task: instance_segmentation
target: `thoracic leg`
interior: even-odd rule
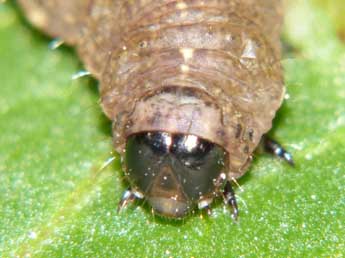
[[[261,144],[264,150],[265,151],[278,157],[283,159],[287,162],[292,166],[294,166],[294,163],[292,155],[283,148],[281,144],[280,144],[276,141],[265,135],[262,137]]]
[[[138,198],[134,192],[129,188],[123,193],[123,195],[118,205],[117,211],[119,212],[130,203],[134,201],[134,200]]]
[[[238,212],[238,208],[235,193],[229,181],[227,181],[224,188],[223,193],[224,202],[231,208],[232,212],[232,216],[234,220],[237,220],[239,211]]]
[[[203,200],[200,200],[198,203],[198,208],[201,210],[205,210],[208,215],[211,216],[212,214],[212,210],[210,206],[211,202],[212,204],[212,199],[207,199]]]

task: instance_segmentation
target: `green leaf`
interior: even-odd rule
[[[125,186],[118,156],[114,163],[104,169],[100,169],[106,160],[112,157],[110,124],[102,113],[98,103],[97,83],[91,80],[71,81],[70,76],[82,67],[73,51],[64,48],[54,51],[48,49],[49,40],[34,30],[20,18],[17,8],[8,4],[0,5],[0,170],[0,257],[239,257],[275,256],[294,257],[341,257],[345,252],[345,167],[344,163],[345,147],[345,47],[337,35],[344,27],[337,23],[338,19],[328,15],[325,8],[315,0],[296,0],[288,2],[284,40],[296,50],[283,61],[286,72],[287,98],[274,123],[272,134],[293,153],[297,167],[293,169],[284,163],[266,155],[257,156],[247,175],[239,181],[243,190],[236,188],[241,213],[239,223],[233,223],[226,208],[219,201],[211,218],[197,214],[179,222],[154,218],[148,210],[134,204],[118,215],[115,208]],[[338,4],[343,6],[342,1],[333,1],[334,5]]]

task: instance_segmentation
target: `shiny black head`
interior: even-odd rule
[[[175,134],[163,132],[147,132],[130,136],[127,141],[126,152],[126,174],[133,188],[144,195],[144,197],[150,204],[155,212],[164,216],[177,218],[185,216],[190,209],[198,202],[202,202],[202,200],[212,200],[217,190],[217,182],[224,167],[224,163],[226,156],[225,151],[217,145],[193,135]]]

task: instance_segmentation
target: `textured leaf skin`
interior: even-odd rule
[[[342,257],[345,248],[344,229],[345,180],[344,167],[344,85],[345,81],[343,69],[344,46],[337,38],[335,26],[322,9],[307,1],[288,1],[295,4],[288,8],[285,35],[286,41],[299,49],[298,53],[284,62],[289,98],[278,113],[272,134],[278,139],[287,143],[293,149],[297,165],[297,169],[290,169],[282,163],[262,155],[256,159],[247,176],[239,181],[245,192],[238,191],[243,211],[238,224],[233,224],[220,204],[215,210],[214,217],[201,219],[196,215],[176,224],[153,218],[148,211],[134,207],[116,215],[115,205],[124,188],[119,179],[119,173],[114,173],[114,166],[105,170],[97,177],[95,172],[110,151],[107,126],[97,103],[98,96],[85,80],[74,84],[69,81],[70,75],[79,68],[76,56],[65,49],[53,52],[46,49],[49,40],[32,31],[31,27],[23,25],[13,7],[6,5],[0,5],[0,74],[1,80],[0,111],[1,143],[0,154],[1,200],[0,221],[0,252],[3,257],[30,255],[34,257],[110,257],[232,257]]]

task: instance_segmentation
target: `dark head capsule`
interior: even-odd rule
[[[224,166],[224,161],[226,154],[222,148],[214,144],[193,135],[174,134],[163,132],[146,132],[130,136],[127,141],[126,158],[127,175],[132,187],[133,192],[143,196],[153,208],[154,212],[167,217],[181,217],[187,214],[189,210],[197,204],[200,206],[209,204],[219,189],[217,189],[220,176]]]

